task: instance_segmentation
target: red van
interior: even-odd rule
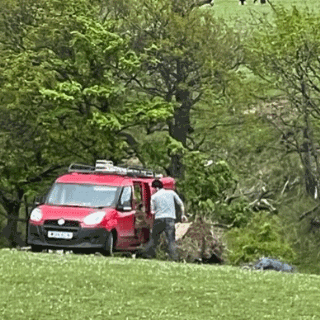
[[[154,191],[151,186],[153,179],[158,178],[163,182],[165,188],[175,189],[175,181],[172,177],[157,177],[153,171],[141,168],[126,168],[114,166],[110,161],[98,160],[95,167],[76,164],[71,164],[67,174],[61,176],[56,180],[43,203],[32,210],[28,223],[28,243],[34,251],[40,251],[44,248],[74,250],[92,249],[98,251],[103,251],[106,255],[110,255],[116,250],[133,251],[149,240],[149,236],[153,221],[150,205],[150,197]]]

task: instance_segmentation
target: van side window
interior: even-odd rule
[[[141,198],[141,190],[140,185],[135,184],[134,187],[134,195],[137,202],[137,203],[141,203],[142,199]]]
[[[136,207],[136,209],[140,210],[144,207],[143,206],[142,192],[140,184],[134,184],[134,196]]]
[[[130,186],[128,187],[124,187],[121,196],[120,201],[120,205],[126,207],[131,207],[132,194],[132,190]]]

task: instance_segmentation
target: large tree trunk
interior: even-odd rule
[[[20,209],[24,192],[22,189],[18,188],[17,193],[17,199],[13,200],[6,198],[2,196],[2,204],[7,213],[7,223],[6,227],[2,230],[1,234],[7,238],[11,247],[21,246],[25,244],[20,235],[18,231],[18,225],[19,217]]]
[[[305,174],[305,186],[307,194],[313,197],[317,198],[317,180],[313,172],[312,167],[311,155],[310,148],[308,142],[304,142],[302,146],[303,150],[302,156],[301,156]]]
[[[314,142],[312,136],[312,131],[309,120],[309,114],[305,108],[305,115],[304,117],[305,127],[303,131],[303,141],[300,156],[304,168],[305,176],[305,186],[307,194],[316,199],[318,198],[318,188],[319,168],[318,159],[315,151]]]
[[[310,122],[310,116],[308,108],[309,103],[308,99],[309,95],[307,91],[307,87],[303,79],[301,82],[301,87],[303,107],[304,123],[302,148],[300,155],[301,160],[304,167],[305,175],[305,186],[307,194],[316,199],[318,198],[318,191],[319,179],[320,173],[318,160],[314,144],[314,141],[312,133],[312,126]]]
[[[182,143],[185,148],[187,141],[187,135],[193,131],[190,124],[190,111],[193,104],[191,97],[191,92],[188,90],[178,90],[176,94],[176,100],[182,103],[181,104],[180,107],[175,110],[174,116],[174,120],[170,123],[169,128],[169,132],[171,137]],[[171,163],[169,169],[170,176],[182,178],[184,171],[183,169],[182,158],[182,154],[175,154],[171,156]]]

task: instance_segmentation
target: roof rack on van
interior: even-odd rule
[[[69,166],[68,171],[69,172],[82,172],[84,173],[95,172],[95,167],[87,165],[81,164],[73,163]]]
[[[99,173],[123,175],[135,177],[161,178],[163,176],[160,174],[156,174],[153,170],[141,167],[129,166],[130,167],[118,166],[114,166],[112,161],[106,160],[97,160],[95,167],[87,165],[73,163],[68,167],[68,172],[89,173]]]

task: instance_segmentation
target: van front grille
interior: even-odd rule
[[[65,220],[64,224],[63,225],[59,225],[58,222],[58,220],[45,220],[44,224],[44,228],[47,232],[49,230],[66,231],[77,232],[80,228],[80,224],[78,221],[70,220]]]
[[[63,225],[59,225],[58,222],[58,220],[45,220],[44,225],[45,227],[49,226],[66,227],[74,227],[78,228],[80,225],[78,221],[70,220],[65,220],[65,223]]]

